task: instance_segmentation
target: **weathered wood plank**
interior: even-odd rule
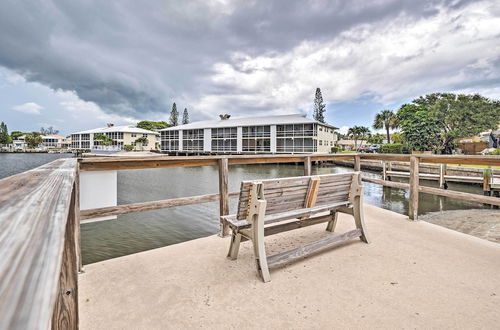
[[[58,283],[60,275],[66,227],[70,210],[72,191],[76,174],[76,159],[60,159],[32,170],[0,180],[0,329],[38,329],[49,328],[53,309],[58,293]]]
[[[76,185],[74,185],[66,229],[63,255],[57,297],[52,316],[51,328],[56,330],[78,329],[78,322],[79,318],[78,309],[78,262],[76,237],[75,233],[79,229],[78,214],[73,210],[76,204],[77,192]]]
[[[113,206],[93,209],[83,210],[80,211],[80,218],[82,223],[85,223],[85,220],[102,217],[119,215],[138,212],[168,208],[182,206],[218,201],[219,199],[219,194],[210,194],[206,195],[202,195],[170,199],[155,201],[134,203],[123,205]],[[240,194],[237,192],[228,193],[228,198],[236,198]]]
[[[418,209],[419,187],[419,159],[413,155],[410,159],[410,180],[409,184],[410,188],[409,209],[409,218],[413,220],[417,220],[418,216]]]
[[[269,267],[276,266],[284,264],[310,254],[316,252],[338,245],[353,238],[360,237],[362,233],[360,229],[355,229],[337,236],[329,237],[297,248],[270,256],[267,259]]]
[[[438,188],[422,186],[419,186],[419,192],[425,193],[447,197],[464,200],[468,201],[500,206],[500,198],[496,197],[486,196],[450,190],[443,190]]]
[[[229,206],[228,185],[228,177],[229,173],[228,164],[228,158],[222,158],[218,160],[219,184],[219,208],[220,216],[229,215]],[[225,225],[221,222],[221,228],[220,235],[223,237],[230,234],[230,229]]]

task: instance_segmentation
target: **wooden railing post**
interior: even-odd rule
[[[359,171],[361,170],[360,155],[355,155],[354,158],[354,171]]]
[[[77,258],[77,270],[79,273],[83,272],[83,268],[81,248],[81,239],[80,216],[80,172],[79,168],[80,166],[78,161],[76,169],[74,188],[75,198],[73,209],[69,211],[75,213],[75,222],[76,222],[74,234],[76,235],[74,239]]]
[[[62,260],[58,292],[52,316],[52,329],[78,329],[78,323],[79,319],[78,310],[78,286],[77,255],[75,237],[76,228],[80,225],[77,221],[76,213],[74,212],[77,194],[76,191],[76,184],[74,184],[71,198],[71,202],[66,226]]]
[[[419,186],[419,158],[415,156],[410,156],[410,178],[409,183],[410,187],[409,210],[409,218],[412,220],[418,220],[418,208]]]
[[[446,180],[445,182],[446,168],[447,164],[440,164],[439,181],[439,188],[444,189],[446,189]]]
[[[304,162],[304,175],[307,176],[311,176],[312,174],[311,162],[311,158],[308,156],[309,157],[305,157]]]
[[[222,158],[218,160],[219,178],[219,185],[220,207],[220,216],[229,215],[229,204],[228,181],[228,158]],[[221,222],[220,236],[224,237],[225,236],[229,235],[229,227]]]
[[[491,167],[483,170],[483,195],[488,196],[492,195],[491,194],[490,189],[490,185],[492,173]]]

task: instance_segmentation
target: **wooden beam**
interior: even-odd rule
[[[131,213],[175,207],[211,202],[219,200],[219,194],[209,194],[207,195],[202,195],[178,198],[155,201],[135,203],[93,209],[83,210],[80,211],[80,218],[82,223],[88,222],[85,220],[109,216],[114,216]],[[228,198],[236,198],[239,196],[239,192],[233,192],[228,194]]]
[[[418,220],[418,204],[419,182],[419,158],[412,156],[410,159],[410,180],[409,184],[410,188],[409,209],[409,218],[412,220]]]
[[[359,154],[358,154],[354,156],[354,171],[360,171],[361,169],[361,163],[360,161],[361,159]]]
[[[304,175],[307,176],[311,176],[312,171],[311,166],[312,166],[311,161],[311,157],[305,157],[304,160]]]
[[[486,196],[475,194],[461,192],[449,190],[445,190],[437,188],[432,187],[420,186],[419,189],[420,192],[430,194],[436,195],[458,199],[486,204],[495,205],[500,206],[500,198],[496,197]]]
[[[5,178],[0,180],[0,284],[0,329],[46,329],[50,327],[54,305],[60,293],[58,288],[64,249],[67,241],[74,237],[74,231],[67,232],[68,218],[72,212],[72,194],[76,172],[76,158],[67,158],[57,160],[26,172]],[[70,269],[76,273],[76,259]],[[74,248],[74,240],[70,242]]]
[[[228,184],[228,158],[222,158],[218,160],[219,178],[219,186],[220,206],[219,210],[220,212],[220,216],[224,216],[229,214],[229,207]],[[221,222],[221,230],[220,235],[223,237],[230,234],[230,229],[225,223]]]
[[[59,286],[52,316],[51,328],[54,330],[78,329],[78,322],[79,318],[78,309],[78,262],[76,238],[75,234],[80,225],[77,221],[78,215],[74,211],[77,196],[76,185],[74,185],[71,201],[70,211],[68,217],[65,234],[65,238],[61,268],[59,280]]]
[[[361,236],[361,229],[355,229],[350,231],[343,234],[331,237],[314,242],[294,249],[273,255],[268,257],[267,260],[269,266],[276,266],[284,264],[302,257],[306,255],[326,249],[334,246],[344,242],[353,238]]]
[[[364,177],[363,175],[362,180],[362,181],[381,185],[393,188],[409,190],[410,186],[408,183],[396,182],[390,181],[386,181],[379,179]]]
[[[491,178],[492,176],[492,172],[491,168],[489,168],[483,170],[483,192],[488,193],[489,193],[490,189]]]

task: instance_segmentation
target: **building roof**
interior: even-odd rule
[[[139,128],[138,128],[134,126],[110,126],[112,127],[99,128],[83,131],[72,133],[75,134],[81,134],[102,133],[107,133],[116,132],[131,133],[150,134],[154,134],[158,135],[159,133],[152,131]]]
[[[277,125],[280,124],[298,124],[317,123],[334,129],[338,128],[331,125],[321,123],[312,119],[306,118],[305,115],[297,114],[292,115],[286,115],[270,116],[254,117],[234,118],[214,120],[200,121],[188,124],[176,126],[160,130],[160,131],[193,129],[212,128],[247,126]]]
[[[59,135],[53,134],[49,134],[47,135],[42,135],[42,139],[52,138],[53,139],[65,139],[66,137]]]

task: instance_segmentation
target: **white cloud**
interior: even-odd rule
[[[212,67],[216,73],[212,78],[213,84],[232,87],[227,94],[205,95],[196,106],[202,109],[227,108],[232,103],[270,109],[277,113],[303,109],[310,113],[315,87],[321,87],[326,103],[351,101],[363,96],[371,96],[375,102],[387,105],[430,92],[453,91],[464,85],[473,87],[467,89],[482,93],[484,81],[500,76],[500,67],[496,63],[500,57],[499,39],[500,27],[500,3],[484,2],[475,2],[462,9],[441,8],[438,15],[416,19],[411,19],[403,14],[389,21],[358,25],[327,41],[305,41],[287,53],[277,53],[253,56],[239,52],[234,54],[230,63],[217,63]]]
[[[14,110],[28,114],[40,115],[42,113],[39,111],[43,109],[43,107],[34,102],[28,102],[20,105],[18,105],[13,107]]]
[[[341,126],[338,130],[339,133],[344,135],[347,134],[348,130],[349,130],[349,126]]]

